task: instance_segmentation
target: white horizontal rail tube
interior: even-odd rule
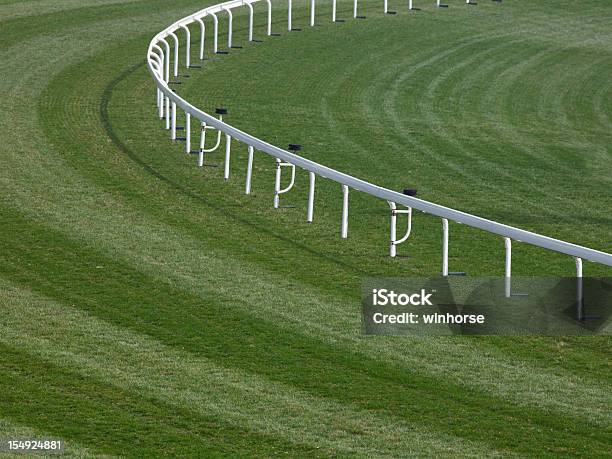
[[[231,9],[227,8],[224,10],[227,12],[228,16],[228,49],[232,49],[232,41],[233,21],[233,15]]]
[[[313,26],[315,25],[315,0],[310,0],[310,25]]]
[[[442,275],[446,277],[448,274],[448,263],[449,229],[449,224],[447,219],[443,218],[442,220],[443,230],[442,265]]]
[[[213,13],[210,14],[213,19],[213,53],[217,54],[218,50],[218,17]]]
[[[337,4],[336,0],[332,0],[332,22],[336,22],[336,18]]]
[[[347,185],[342,185],[343,198],[342,213],[342,217],[341,236],[344,240],[348,237],[348,221],[349,203],[348,198],[349,200],[349,189]]]
[[[288,0],[288,31],[291,31],[292,29],[292,0]]]
[[[510,238],[504,238],[505,246],[505,297],[510,299],[511,295],[511,279],[512,271],[511,267],[512,261],[512,242]]]
[[[272,35],[272,7],[271,0],[266,0],[267,6],[268,6],[267,11],[267,35],[270,36]]]
[[[176,34],[170,31],[169,35],[173,38],[174,44],[174,77],[178,77],[179,57],[179,42],[178,38]]]
[[[224,180],[229,180],[230,170],[230,164],[231,144],[232,138],[227,133],[226,136],[226,146],[225,151],[224,172]]]
[[[313,223],[314,206],[315,184],[315,180],[316,176],[313,172],[309,172],[309,192],[308,196],[307,219],[307,223]]]
[[[247,170],[245,190],[245,194],[248,195],[251,193],[251,185],[252,175],[253,163],[254,149],[253,147],[249,145],[248,148],[248,157]]]
[[[185,25],[181,25],[181,27],[185,32],[186,36],[185,57],[185,62],[186,68],[190,68],[190,64],[191,42],[191,36],[189,28]]]
[[[191,151],[191,116],[189,113],[185,113],[185,134],[186,132],[185,140],[186,138],[185,145],[185,150],[188,155]]]
[[[195,20],[199,23],[200,27],[200,39],[199,58],[200,60],[204,60],[205,43],[205,36],[206,28],[204,22],[201,18],[195,18]]]
[[[254,14],[253,7],[251,3],[246,3],[247,8],[248,6],[249,12],[249,18],[248,29],[249,27],[248,34],[248,41],[251,42],[253,41],[253,24]]]

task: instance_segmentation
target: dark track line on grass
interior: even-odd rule
[[[121,82],[145,65],[145,62],[141,62],[128,68],[122,72],[105,87],[100,103],[100,115],[103,128],[114,145],[123,153],[142,168],[150,175],[165,183],[178,192],[207,206],[225,217],[240,223],[270,236],[285,243],[289,243],[310,254],[362,275],[372,274],[357,267],[335,259],[321,252],[315,250],[305,245],[290,239],[259,225],[226,211],[224,207],[215,205],[200,195],[174,181],[147,163],[128,147],[118,136],[114,130],[108,112],[108,107],[114,90]]]

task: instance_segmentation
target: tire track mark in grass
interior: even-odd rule
[[[12,298],[12,304],[4,312],[0,340],[22,349],[36,357],[73,370],[87,377],[133,393],[137,396],[146,396],[177,407],[226,420],[238,428],[284,439],[288,442],[311,445],[325,455],[346,455],[396,457],[416,454],[466,456],[476,454],[496,455],[485,445],[474,443],[423,428],[416,423],[405,423],[316,397],[251,373],[222,367],[203,357],[176,350],[148,337],[110,324],[84,312],[4,284],[4,295]]]
[[[168,345],[196,355],[202,354],[223,365],[259,374],[276,382],[291,385],[311,395],[353,405],[367,411],[382,413],[397,420],[413,419],[416,412],[420,423],[430,429],[508,450],[527,453],[536,447],[554,451],[585,449],[594,453],[603,449],[602,431],[596,429],[591,421],[578,416],[575,410],[564,411],[563,416],[553,416],[554,412],[533,407],[519,406],[448,380],[407,371],[394,363],[367,356],[342,343],[331,346],[318,338],[288,327],[282,322],[266,320],[246,311],[254,309],[250,304],[219,293],[213,298],[188,293],[133,269],[116,259],[109,259],[70,240],[48,228],[25,222],[18,215],[11,212],[10,226],[0,235],[11,240],[15,231],[25,235],[6,255],[1,266],[5,278],[66,304],[71,304],[111,323],[151,336]],[[53,240],[56,247],[40,254],[34,241]],[[518,436],[528,439],[519,445],[515,441]],[[94,266],[112,266],[112,269],[97,270]],[[30,267],[23,269],[23,260],[29,260]],[[94,294],[88,286],[93,283],[97,286]],[[431,387],[438,388],[435,394],[431,392]]]

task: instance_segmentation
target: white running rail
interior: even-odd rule
[[[253,158],[253,152],[257,150],[275,158],[278,165],[274,206],[278,207],[279,194],[287,191],[293,184],[293,176],[289,188],[280,189],[280,166],[290,166],[294,175],[296,167],[309,172],[309,184],[307,222],[313,222],[315,176],[334,181],[341,185],[343,204],[341,227],[341,238],[347,238],[348,231],[349,189],[362,192],[387,202],[391,208],[390,255],[396,256],[396,246],[408,239],[412,226],[412,208],[442,219],[442,276],[449,276],[448,256],[449,250],[449,222],[452,221],[498,235],[503,239],[505,247],[505,277],[509,280],[511,276],[511,259],[512,241],[522,242],[574,257],[577,277],[581,279],[583,259],[612,267],[612,254],[569,243],[486,219],[381,187],[317,163],[275,146],[248,134],[205,112],[192,105],[173,91],[168,85],[178,82],[170,81],[171,63],[173,76],[178,78],[180,45],[176,32],[180,30],[186,31],[185,62],[187,68],[200,67],[190,65],[190,40],[189,25],[199,26],[200,36],[199,60],[204,60],[206,30],[205,19],[210,18],[213,22],[213,52],[218,53],[218,26],[219,16],[228,16],[228,49],[232,47],[232,10],[245,6],[249,13],[249,41],[253,41],[253,3],[266,2],[267,24],[267,36],[272,35],[272,9],[271,0],[233,0],[205,8],[176,22],[156,35],[150,43],[147,58],[148,67],[157,88],[157,102],[160,119],[165,120],[165,128],[170,131],[171,139],[176,140],[177,123],[176,118],[178,108],[185,113],[186,151],[191,152],[191,117],[200,121],[202,128],[201,137],[209,129],[216,129],[218,134],[216,147],[206,150],[202,139],[199,152],[199,165],[203,165],[203,154],[219,147],[222,133],[226,136],[225,145],[224,179],[229,179],[230,151],[232,140],[248,145],[249,157],[245,192],[250,195]],[[409,227],[403,237],[397,239],[397,215],[407,214]],[[315,0],[310,0],[310,26],[315,24]],[[292,30],[291,0],[288,0],[288,31]],[[332,21],[336,22],[336,1],[332,0]],[[384,0],[383,12],[388,13],[388,1]],[[405,206],[406,210],[398,210],[397,205]],[[354,0],[354,13],[357,9],[357,0]],[[408,6],[412,9],[412,0]]]

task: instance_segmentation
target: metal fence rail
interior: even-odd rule
[[[217,112],[218,118],[197,108],[172,91],[169,85],[177,83],[170,80],[172,63],[172,75],[178,78],[180,42],[176,33],[180,29],[187,35],[184,50],[186,68],[200,67],[191,63],[190,49],[191,35],[189,26],[196,25],[200,30],[199,60],[205,59],[206,19],[212,19],[213,31],[213,53],[219,53],[219,13],[228,17],[227,49],[232,48],[232,31],[233,9],[247,7],[249,14],[249,41],[253,41],[253,3],[262,2],[266,3],[267,24],[266,35],[272,35],[272,0],[233,0],[205,8],[176,22],[156,35],[150,43],[147,58],[148,68],[157,87],[157,101],[160,119],[165,120],[165,128],[170,131],[170,139],[177,140],[177,110],[185,113],[185,135],[186,151],[191,153],[191,116],[200,121],[201,127],[198,165],[203,167],[205,153],[220,147],[222,133],[225,137],[224,179],[228,180],[232,141],[236,141],[247,145],[249,154],[245,192],[250,193],[254,150],[260,151],[277,159],[277,169],[274,205],[278,208],[279,196],[292,187],[296,167],[308,171],[310,182],[307,222],[313,222],[315,177],[321,177],[341,184],[343,204],[341,236],[346,239],[348,231],[349,189],[356,190],[388,202],[391,209],[390,256],[395,256],[398,245],[407,240],[410,234],[413,208],[441,219],[443,233],[442,244],[442,275],[449,276],[448,257],[449,233],[449,220],[498,235],[504,239],[505,251],[505,278],[511,278],[511,255],[512,241],[518,241],[570,256],[575,259],[577,277],[582,277],[582,259],[606,265],[612,267],[612,254],[569,243],[486,219],[381,187],[309,160],[293,152],[282,149],[250,135],[222,121],[223,109]],[[408,219],[408,231],[402,238],[397,238],[397,216],[406,214]],[[292,179],[288,188],[280,190],[281,167],[291,167]],[[211,149],[205,149],[206,130],[217,130],[216,146]],[[288,0],[287,30],[292,31],[292,0]],[[310,26],[315,24],[315,0],[310,0]],[[336,22],[336,1],[332,0],[332,21]],[[383,13],[395,14],[388,10],[388,2],[384,0]],[[354,0],[353,16],[357,19],[357,0]],[[443,6],[440,1],[436,0],[437,6]],[[397,209],[398,204],[407,209]],[[467,0],[466,5],[474,5]],[[412,0],[409,5],[412,10]]]

